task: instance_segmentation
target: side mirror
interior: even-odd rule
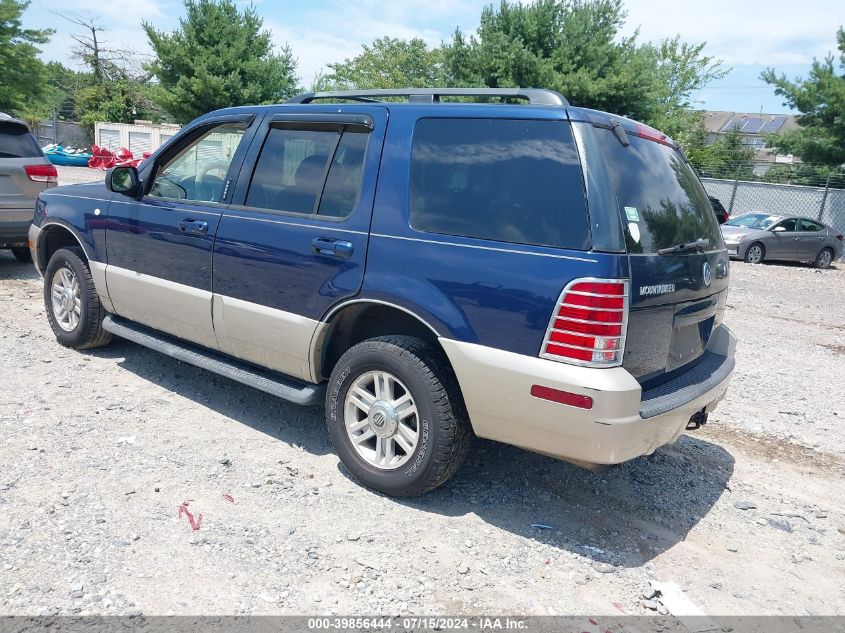
[[[135,167],[125,166],[120,166],[109,169],[106,174],[105,183],[108,190],[116,193],[120,193],[129,196],[137,196],[140,188],[140,183],[138,171]]]
[[[786,228],[782,226],[777,226],[772,229],[773,232],[785,232],[786,230]]]

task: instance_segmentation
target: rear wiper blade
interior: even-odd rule
[[[667,255],[690,252],[703,252],[710,244],[710,239],[699,239],[693,242],[681,243],[668,247],[657,250],[658,255]]]

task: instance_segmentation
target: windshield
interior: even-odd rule
[[[603,150],[615,190],[625,232],[627,249],[630,254],[655,254],[659,250],[679,244],[707,240],[710,250],[723,248],[720,229],[711,204],[704,189],[692,169],[674,148],[629,134],[630,146],[624,147],[611,130],[599,130],[596,136]]]
[[[764,214],[748,214],[731,220],[725,225],[764,230],[770,227],[777,222],[781,220],[781,217]]]

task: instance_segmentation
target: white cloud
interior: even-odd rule
[[[630,34],[639,25],[641,40],[655,41],[680,33],[683,40],[695,42],[707,41],[706,52],[724,60],[727,65],[758,65],[807,64],[815,57],[819,59],[835,48],[836,16],[842,17],[842,0],[809,0],[800,5],[782,0],[711,0],[704,2],[697,0],[631,0],[626,5],[628,16],[626,32]]]

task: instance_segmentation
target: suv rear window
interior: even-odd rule
[[[496,119],[431,119],[419,120],[414,133],[411,162],[410,217],[412,226],[420,231],[507,242],[585,250],[590,246],[589,230],[580,164],[570,125],[563,121]]]
[[[35,139],[31,133],[22,126],[18,124],[0,122],[0,158],[24,158],[41,156],[41,151]]]
[[[676,150],[666,145],[629,134],[630,146],[624,147],[610,130],[597,130],[595,137],[602,148],[615,190],[623,222],[628,253],[653,254],[659,249],[707,238],[711,249],[722,248],[721,232],[711,204],[706,193],[692,169]]]

